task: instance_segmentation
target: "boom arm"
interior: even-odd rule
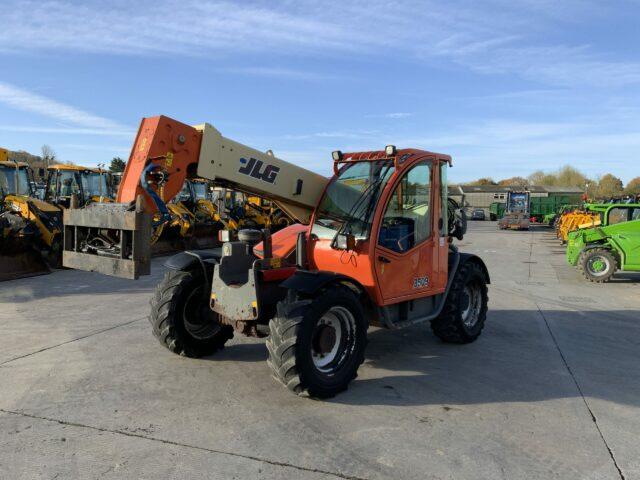
[[[204,124],[193,127],[163,116],[144,118],[141,124],[118,191],[117,202],[133,202],[139,194],[146,198],[145,207],[149,213],[155,213],[160,207],[158,202],[168,202],[179,193],[186,178],[198,176],[214,181],[220,185],[273,200],[287,213],[301,223],[309,223],[310,217],[321,196],[328,179],[308,170],[224,137],[210,124]]]

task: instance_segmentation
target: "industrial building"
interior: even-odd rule
[[[457,185],[449,187],[449,195],[464,207],[468,214],[475,209],[484,209],[486,218],[489,218],[489,209],[491,204],[495,202],[506,203],[507,192],[512,191],[529,191],[531,198],[540,197],[559,196],[557,195],[579,197],[585,192],[582,188],[574,187],[529,186],[525,188],[518,186],[488,185]]]

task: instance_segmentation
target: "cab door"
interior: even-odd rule
[[[374,262],[377,281],[383,303],[388,304],[428,295],[433,289],[432,277],[439,260],[435,246],[438,236],[433,224],[432,165],[431,161],[420,161],[406,170],[397,181],[383,208],[383,212],[376,238]]]

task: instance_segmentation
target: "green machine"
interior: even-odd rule
[[[494,202],[490,204],[489,213],[490,211],[490,220],[493,221],[497,220],[503,217],[506,208],[506,204],[502,202]]]
[[[561,210],[563,206],[571,204],[575,205],[581,203],[581,194],[577,193],[573,194],[549,193],[548,197],[531,196],[529,200],[529,216],[538,223],[543,223],[552,226],[556,217]],[[506,205],[504,202],[492,202],[489,207],[490,217],[491,220],[499,220],[504,216]]]
[[[530,200],[530,215],[536,222],[551,225],[556,214],[564,205],[581,203],[581,194],[567,194],[551,193],[546,197],[536,197],[532,196]]]
[[[603,204],[590,206],[592,210],[600,212],[601,224],[590,228],[582,228],[569,233],[566,257],[569,264],[578,267],[585,278],[592,282],[601,283],[609,281],[618,270],[627,271],[640,271],[640,204]]]

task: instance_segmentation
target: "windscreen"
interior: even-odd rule
[[[509,203],[508,208],[509,212],[525,213],[529,211],[528,198],[528,193],[524,192],[512,192],[509,197]]]
[[[209,198],[208,186],[206,183],[198,182],[193,182],[192,184],[196,200],[205,200]]]
[[[30,195],[31,192],[29,180],[26,167],[17,169],[13,167],[0,166],[0,189],[3,195],[13,194]]]
[[[106,174],[102,174],[95,172],[86,172],[82,174],[82,186],[86,197],[99,196],[108,196],[108,192],[106,178]]]
[[[338,232],[352,234],[357,239],[367,239],[370,232],[373,213],[380,195],[394,171],[394,162],[387,160],[367,161],[346,164],[342,167],[338,176],[334,178],[328,186],[316,211],[312,233],[321,239],[333,239]]]
[[[76,195],[80,195],[80,185],[79,187],[77,176],[75,171],[70,171],[58,170],[57,183],[53,183],[48,187],[50,188],[49,195],[52,197],[56,197],[56,186],[58,189],[60,197],[69,197],[74,194]]]

